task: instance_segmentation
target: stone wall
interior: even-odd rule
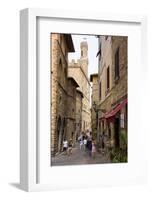
[[[113,87],[114,87],[113,94],[113,102],[119,101],[117,100],[120,99],[127,94],[127,84],[128,86],[127,79],[127,55],[127,37],[119,37],[115,36],[117,37],[112,37],[112,59],[113,65],[112,70]],[[115,62],[115,53],[118,47],[119,49],[119,73],[120,71],[119,77],[120,75],[119,80],[115,81]]]
[[[76,137],[79,137],[81,133],[82,129],[82,100],[83,96],[82,92],[80,92],[77,88],[76,95]]]
[[[101,48],[101,56],[99,70],[99,80],[101,81],[102,85],[102,97],[99,102],[99,107],[100,109],[105,111],[106,113],[110,111],[116,106],[124,99],[127,98],[127,37],[122,37],[118,36],[108,37],[106,41],[105,36],[99,36],[101,37],[100,41],[102,42]],[[105,114],[101,111],[99,112],[100,124],[100,130],[101,134],[104,130],[107,134],[108,133],[110,128],[110,137],[111,143],[114,147],[115,132],[114,131],[114,122],[110,122],[110,123],[105,120],[101,120],[101,119],[104,115]],[[118,48],[119,48],[119,79],[115,78],[115,54]],[[108,92],[106,89],[106,66],[110,66],[110,86]],[[119,112],[124,114],[125,124],[126,124],[124,128],[127,133],[127,115],[125,106],[124,108]],[[120,114],[119,117],[120,119]]]
[[[68,98],[66,107],[67,111],[67,121],[66,134],[66,138],[69,142],[70,138],[71,140],[72,138],[74,145],[76,141],[76,87],[78,87],[78,86],[73,79],[69,78],[71,79],[68,79]]]
[[[95,139],[97,137],[98,121],[98,110],[97,112],[98,106],[99,94],[98,87],[99,89],[98,85],[99,87],[98,82],[98,74],[91,74],[90,76],[90,80],[92,84],[92,88],[91,101],[91,118],[92,134]],[[94,107],[94,103],[96,107],[95,109]]]
[[[67,117],[69,114],[68,110],[68,106],[69,100],[72,105],[72,108],[74,103],[74,110],[75,108],[75,99],[71,98],[70,92],[69,89],[68,84],[70,84],[72,89],[76,90],[76,87],[74,82],[73,86],[68,79],[68,69],[67,54],[69,51],[68,46],[66,42],[65,35],[63,34],[57,34],[53,33],[55,34],[51,34],[51,85],[51,121],[50,119],[51,127],[51,154],[54,155],[58,152],[62,151],[62,145],[64,138],[68,137],[69,138],[67,131],[67,125],[70,130],[74,130],[76,128],[72,125],[75,123],[69,123]],[[74,118],[75,121],[75,115],[73,118]],[[69,98],[70,100],[67,99]]]
[[[99,87],[101,82],[101,99],[99,96],[99,103],[103,102],[106,98],[112,88],[112,82],[113,84],[112,77],[112,43],[111,36],[108,36],[106,39],[106,36],[100,36],[101,48],[101,59],[99,61],[99,73],[98,75]],[[109,79],[110,79],[109,84],[109,89],[107,89],[107,68],[109,67],[110,74]],[[99,89],[100,91],[100,88]]]
[[[70,63],[69,64],[68,75],[74,78],[78,84],[79,86],[80,91],[83,93],[82,104],[82,131],[86,131],[86,130],[91,128],[91,119],[90,102],[90,83],[88,78],[80,65],[80,61],[78,60],[77,64],[74,60]]]
[[[58,44],[57,40],[59,39],[57,34],[51,34],[51,121],[50,119],[51,127],[51,151],[54,156],[54,154],[57,148],[57,137],[56,133],[57,125],[57,98],[58,84],[57,82],[58,78],[57,71],[59,63],[59,51]]]

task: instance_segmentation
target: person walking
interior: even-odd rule
[[[88,145],[87,145],[89,153],[89,156],[91,156],[92,146],[92,140],[90,138],[88,141]]]
[[[96,148],[94,140],[92,143],[92,155],[91,153],[93,159],[94,158],[96,157]]]
[[[83,148],[83,139],[81,137],[80,142],[80,150],[84,149]]]
[[[85,137],[83,141],[84,150],[86,150],[87,143],[87,139]]]
[[[101,144],[102,148],[102,154],[104,154],[104,149],[105,143],[104,145],[105,140],[104,142],[105,139],[104,132],[103,130],[102,141],[101,139],[102,145]]]
[[[73,146],[72,139],[69,140],[68,149],[68,155],[70,156],[72,153],[72,148]]]
[[[63,151],[66,155],[67,153],[68,145],[68,141],[65,139],[63,142]]]

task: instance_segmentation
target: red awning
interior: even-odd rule
[[[105,118],[109,118],[115,116],[117,113],[118,112],[126,105],[128,101],[127,100],[126,98],[125,100],[124,100],[119,104],[112,110],[109,112],[105,114]]]

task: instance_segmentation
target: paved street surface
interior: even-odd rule
[[[52,158],[52,166],[56,166],[73,165],[77,165],[92,164],[109,163],[110,163],[110,162],[109,158],[108,158],[97,152],[95,158],[92,158],[89,154],[88,150],[84,151],[86,150],[80,150],[79,148],[79,144],[76,144],[76,146],[77,147],[73,148],[72,155],[69,156],[64,153],[59,154]]]

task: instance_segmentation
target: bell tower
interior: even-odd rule
[[[83,70],[86,76],[88,77],[88,46],[87,41],[82,41],[80,45],[81,50],[81,54],[80,63]]]

